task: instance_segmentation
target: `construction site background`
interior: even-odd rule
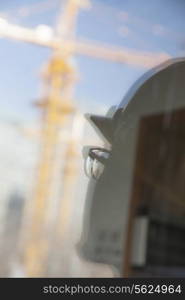
[[[136,14],[136,3],[130,4],[121,1],[53,0],[31,1],[18,0],[0,4],[0,61],[1,65],[0,76],[0,97],[1,101],[0,114],[0,223],[0,277],[111,277],[116,275],[110,266],[90,263],[79,256],[77,249],[83,223],[84,204],[88,181],[84,173],[82,153],[83,145],[103,145],[103,141],[95,134],[84,118],[84,112],[105,114],[111,105],[118,105],[124,94],[135,80],[147,70],[171,57],[181,55],[184,49],[184,35],[182,31],[183,15],[179,16],[179,25],[175,26],[175,19],[170,23],[166,21],[167,15],[154,16],[151,20],[142,16],[143,6],[137,4],[140,13]],[[160,5],[159,1],[147,6],[151,13],[154,5]],[[160,10],[165,12],[165,6]],[[163,21],[160,25],[160,17]],[[173,4],[170,11],[173,11]]]

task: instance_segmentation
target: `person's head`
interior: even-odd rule
[[[163,267],[167,266],[173,274],[175,268],[179,269],[180,262],[182,263],[182,258],[177,264],[175,256],[170,258],[165,254],[167,245],[164,241],[169,235],[170,227],[177,234],[185,234],[171,220],[177,220],[181,222],[185,216],[185,200],[183,205],[182,200],[185,195],[185,189],[183,189],[183,183],[185,171],[185,58],[172,60],[154,69],[142,76],[129,91],[119,106],[110,110],[105,117],[89,115],[88,119],[105,141],[105,146],[101,148],[97,147],[86,149],[86,172],[90,179],[86,200],[84,227],[81,250],[85,258],[92,261],[111,264],[115,266],[120,270],[124,269],[126,275],[130,275],[134,272],[132,266],[143,268],[141,274],[165,274]],[[156,239],[157,229],[161,234],[162,238],[160,246],[162,258],[157,254],[151,254],[151,248]],[[152,265],[157,265],[157,271]]]

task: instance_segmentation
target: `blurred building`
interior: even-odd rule
[[[1,224],[0,233],[0,255],[1,263],[0,276],[8,276],[11,271],[10,263],[12,258],[15,257],[16,248],[18,243],[18,239],[21,228],[21,221],[22,219],[24,202],[28,198],[33,186],[33,172],[34,172],[37,154],[37,144],[27,133],[24,125],[16,122],[11,122],[8,120],[0,120],[0,162],[1,166],[0,171],[0,181],[1,185],[0,194],[0,220]]]
[[[7,200],[6,211],[5,215],[3,232],[1,241],[1,245],[0,254],[1,264],[0,275],[3,276],[7,276],[11,275],[13,271],[14,272],[13,268],[14,264],[17,260],[17,258],[19,254],[19,242],[21,231],[21,227],[23,218],[23,214],[24,204],[25,198],[18,192],[20,191],[14,191]]]

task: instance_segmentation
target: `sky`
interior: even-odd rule
[[[146,51],[154,53],[166,52],[174,57],[183,56],[185,45],[184,31],[185,27],[185,0],[179,0],[91,0],[91,9],[82,11],[79,15],[77,26],[77,38],[91,40],[120,47],[124,47],[140,51]],[[39,98],[40,93],[41,81],[40,72],[42,67],[50,56],[51,50],[37,46],[0,38],[0,118],[7,118],[13,120],[25,121],[32,122],[38,119],[40,112],[36,109],[32,103]],[[127,91],[138,77],[147,70],[125,64],[114,63],[103,60],[97,60],[93,58],[88,58],[84,56],[75,56],[75,62],[80,73],[80,79],[76,87],[75,100],[77,106],[82,112],[99,113],[105,113],[111,105],[119,105]],[[57,15],[59,11],[59,0],[16,0],[12,1],[8,0],[6,1],[0,1],[0,16],[7,18],[10,22],[27,27],[33,28],[40,24],[46,24],[53,27],[56,23]]]

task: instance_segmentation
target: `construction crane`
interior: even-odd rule
[[[54,170],[56,163],[55,158],[56,150],[60,137],[60,130],[71,115],[75,114],[76,109],[73,102],[74,84],[78,75],[73,63],[73,55],[85,55],[93,58],[102,59],[114,62],[126,63],[146,68],[149,68],[169,58],[166,53],[155,54],[149,53],[140,53],[136,51],[124,48],[120,48],[107,45],[100,45],[93,42],[82,40],[75,40],[75,32],[77,17],[80,9],[90,6],[89,1],[81,0],[66,0],[64,8],[59,16],[55,32],[49,27],[44,25],[40,25],[34,29],[25,28],[17,25],[11,24],[4,19],[0,19],[0,37],[13,39],[28,43],[50,48],[53,52],[52,56],[45,69],[43,76],[43,80],[47,88],[47,92],[44,98],[37,102],[37,106],[43,109],[42,144],[34,196],[32,200],[32,217],[28,234],[28,240],[26,243],[25,255],[26,273],[29,277],[38,276],[43,276],[44,266],[46,260],[48,248],[47,239],[47,233],[45,225],[47,216],[48,204],[51,193],[51,188]],[[65,168],[63,183],[68,187],[69,168]],[[62,220],[64,213],[63,211],[65,199],[65,194],[58,217]],[[70,142],[67,156],[68,160],[74,148],[74,144]],[[65,192],[65,185],[63,189]]]
[[[65,39],[54,34],[52,29],[48,26],[44,25],[39,25],[34,29],[26,28],[16,25],[8,23],[5,19],[0,18],[0,37],[8,38],[41,46],[43,46],[55,51],[56,50],[61,53],[67,53],[71,55],[83,55],[88,56],[93,58],[102,59],[114,62],[123,63],[146,68],[150,68],[160,63],[165,60],[170,58],[170,55],[166,53],[161,53],[141,52],[133,50],[127,48],[115,47],[111,45],[104,45],[97,43],[93,41],[82,40],[75,40]]]

